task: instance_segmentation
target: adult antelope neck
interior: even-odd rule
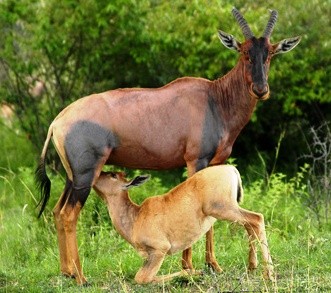
[[[218,104],[218,109],[225,121],[228,129],[236,128],[240,131],[248,122],[256,105],[258,100],[251,95],[249,87],[245,79],[245,71],[243,62],[239,60],[235,67],[225,75],[213,81],[211,86],[209,95],[215,99],[215,104]]]

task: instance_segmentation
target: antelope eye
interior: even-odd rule
[[[251,63],[252,64],[253,63],[251,59],[247,50],[244,50],[243,53],[245,57],[246,57],[250,64]]]

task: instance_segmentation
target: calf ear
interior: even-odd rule
[[[220,39],[220,40],[224,46],[232,50],[240,51],[240,48],[241,44],[237,41],[236,40],[233,36],[233,35],[226,33],[220,30],[218,31],[218,35]]]
[[[135,178],[125,185],[123,187],[124,190],[129,189],[133,187],[142,185],[144,183],[150,179],[150,175],[138,175],[140,176],[136,176]]]
[[[285,53],[288,52],[294,48],[298,45],[301,39],[301,37],[297,37],[285,39],[274,45],[273,46],[273,54]]]

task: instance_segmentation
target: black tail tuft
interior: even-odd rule
[[[38,216],[39,219],[44,210],[49,199],[50,195],[51,186],[51,182],[46,173],[45,164],[45,162],[43,158],[42,158],[35,172],[35,180],[36,184],[40,190],[41,196],[41,198],[37,206],[41,206]]]
[[[240,185],[238,185],[237,190],[237,201],[239,204],[242,200],[242,194],[243,196],[242,192],[242,189]]]
[[[237,174],[238,178],[237,193],[237,201],[238,203],[242,202],[244,193],[243,192],[242,184],[241,179],[239,172]]]

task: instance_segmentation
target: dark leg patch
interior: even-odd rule
[[[65,139],[65,150],[73,175],[73,185],[72,192],[68,201],[72,204],[75,204],[79,200],[83,205],[90,191],[92,182],[95,174],[95,169],[107,150],[115,148],[118,144],[117,138],[111,131],[106,129],[95,123],[87,121],[79,121],[73,125]]]
[[[65,204],[68,198],[70,198],[70,196],[72,192],[72,182],[67,176],[66,181],[66,182],[62,197],[61,198],[60,207],[60,211],[62,208]]]
[[[84,187],[86,188],[81,188],[79,189],[73,188],[71,192],[70,196],[67,202],[73,206],[78,202],[80,202],[81,206],[85,206],[84,205],[89,194],[91,190],[91,187]]]

